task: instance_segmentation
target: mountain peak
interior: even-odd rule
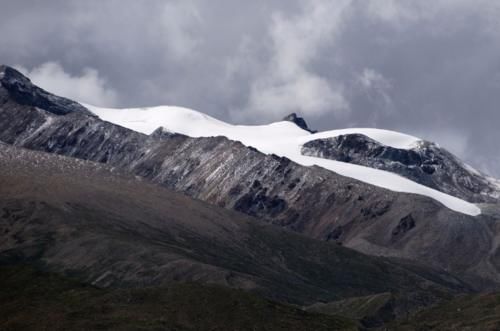
[[[318,132],[310,129],[307,124],[304,118],[303,117],[299,117],[296,113],[291,113],[283,118],[282,120],[292,122],[301,128],[312,133]]]
[[[31,83],[29,79],[20,72],[17,70],[9,66],[5,65],[0,65],[0,82],[3,84],[1,85],[5,84],[10,85],[16,81],[24,84]]]
[[[94,116],[93,114],[84,107],[78,103],[68,99],[54,95],[38,87],[31,82],[30,79],[14,68],[4,65],[0,65],[0,99],[1,99],[8,95],[13,99],[20,104],[39,108],[57,115],[65,115],[74,112],[79,112]]]

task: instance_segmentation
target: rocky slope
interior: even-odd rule
[[[330,138],[313,140],[304,144],[302,148],[302,154],[356,164],[384,170],[399,174],[423,185],[434,188],[442,192],[473,202],[497,202],[500,195],[500,188],[497,183],[467,166],[451,153],[431,142],[422,141],[416,146],[410,149],[400,149],[384,145],[362,134],[348,134]]]
[[[447,273],[403,261],[368,256],[334,244],[311,239],[301,235],[262,223],[245,215],[210,205],[125,174],[105,165],[0,145],[0,264],[29,263],[43,270],[66,274],[99,287],[139,287],[164,285],[174,281],[207,283],[248,290],[277,301],[305,305],[385,292],[401,293],[403,298],[394,309],[395,317],[458,293],[470,291],[470,287]]]
[[[318,167],[303,167],[285,158],[264,154],[222,137],[196,139],[159,130],[150,136],[138,133],[100,120],[84,111],[79,110],[60,115],[53,111],[53,104],[60,105],[63,101],[52,95],[50,99],[51,104],[44,109],[38,107],[31,96],[21,100],[12,97],[13,92],[4,86],[4,79],[0,79],[0,140],[8,144],[104,163],[127,171],[167,187],[218,206],[243,212],[321,240],[333,241],[369,254],[408,258],[451,271],[474,282],[479,286],[493,286],[500,281],[499,271],[500,261],[496,237],[500,231],[497,225],[498,214],[487,212],[477,218],[451,211],[432,199],[421,196],[393,192],[348,178]],[[482,206],[483,210],[495,210],[495,207]]]

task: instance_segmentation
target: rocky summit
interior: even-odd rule
[[[300,117],[295,113],[291,113],[283,118],[283,121],[287,121],[295,123],[297,126],[303,129],[312,133],[318,132],[310,129],[307,124],[304,118]]]
[[[87,109],[76,102],[68,99],[56,96],[32,84],[30,80],[15,69],[1,64],[0,69],[0,82],[1,86],[0,93],[0,98],[3,100],[11,99],[20,104],[33,107],[37,107],[51,113],[58,115],[64,115],[73,112],[80,112],[88,115],[92,115]]]

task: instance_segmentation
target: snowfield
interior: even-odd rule
[[[398,192],[410,193],[422,195],[435,199],[450,209],[467,215],[476,216],[481,214],[480,208],[476,205],[430,188],[390,172],[347,163],[302,155],[301,150],[302,145],[309,141],[342,135],[356,133],[365,135],[383,144],[400,149],[409,149],[416,146],[421,139],[415,137],[392,131],[369,128],[354,128],[321,132],[313,134],[300,128],[292,122],[283,121],[265,125],[257,125],[251,126],[230,124],[193,110],[180,107],[165,106],[146,108],[135,108],[121,109],[101,108],[89,105],[83,105],[103,120],[149,135],[158,128],[162,127],[167,131],[183,134],[192,137],[224,136],[232,140],[239,141],[247,146],[251,146],[266,154],[274,154],[288,158],[295,162],[304,166],[319,166],[344,176],[350,177],[367,183]]]

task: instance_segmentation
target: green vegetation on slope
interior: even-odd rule
[[[500,294],[481,294],[479,295],[463,295],[443,304],[429,308],[418,313],[410,319],[399,323],[393,323],[389,329],[392,330],[486,330],[500,330]]]
[[[176,283],[162,287],[135,289],[100,289],[81,284],[55,274],[43,273],[29,267],[0,267],[0,330],[95,330],[99,329],[130,330],[356,330],[355,322],[337,317],[308,313],[299,309],[269,301],[245,292],[216,286],[204,286],[192,283]]]
[[[392,293],[382,293],[374,295],[362,297],[355,297],[343,300],[336,301],[328,303],[319,303],[306,307],[306,311],[319,313],[323,314],[344,316],[350,318],[360,321],[363,326],[370,327],[382,326],[386,321],[391,321],[395,318],[394,313],[394,299]]]

